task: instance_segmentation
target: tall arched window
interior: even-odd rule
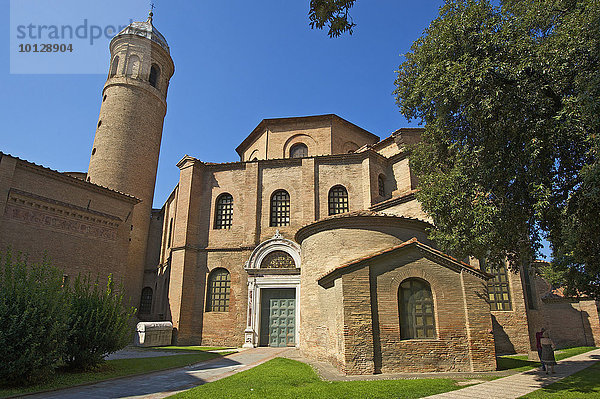
[[[290,197],[287,191],[283,190],[278,190],[273,193],[271,200],[271,205],[270,226],[275,227],[284,226],[288,226],[290,223]]]
[[[379,196],[385,196],[385,176],[382,174],[381,173],[378,177],[378,192]]]
[[[225,312],[229,311],[229,301],[231,281],[230,278],[230,274],[225,268],[218,268],[211,272],[208,279],[207,301],[206,312]]]
[[[399,288],[398,297],[398,303],[401,339],[419,339],[436,338],[432,291],[428,283],[423,280],[414,278],[410,278],[402,282]]]
[[[329,192],[328,199],[329,215],[333,215],[343,213],[349,211],[348,193],[345,187],[340,185],[338,185],[331,188]]]
[[[216,201],[215,216],[214,229],[230,229],[232,225],[233,207],[233,196],[227,193],[223,193],[218,197]]]
[[[170,248],[172,244],[172,238],[173,222],[173,218],[171,218],[169,224],[168,237],[167,244],[167,248]]]
[[[109,77],[112,77],[116,75],[118,70],[119,58],[119,56],[115,56],[112,62],[111,68],[110,70]]]
[[[305,144],[301,143],[298,143],[293,145],[290,149],[290,158],[300,158],[307,157],[308,155],[308,148]]]
[[[158,65],[156,64],[152,64],[151,66],[149,78],[149,82],[153,87],[158,88],[158,83],[160,76],[160,69]]]
[[[144,287],[142,291],[141,295],[139,311],[139,314],[149,314],[151,313],[152,301],[153,292],[152,288],[148,287]]]
[[[494,279],[488,280],[487,284],[490,307],[492,311],[499,310],[505,311],[507,310],[511,310],[510,290],[509,289],[508,275],[505,264],[502,262],[497,265],[490,265],[485,262],[480,261],[481,269],[494,276]]]

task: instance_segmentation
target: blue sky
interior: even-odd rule
[[[186,154],[211,162],[226,162],[239,160],[234,149],[262,119],[269,118],[334,113],[384,138],[397,128],[417,125],[417,121],[408,122],[400,113],[393,96],[395,72],[413,43],[436,16],[443,0],[410,1],[402,0],[358,0],[351,13],[357,26],[353,34],[330,40],[325,31],[310,30],[308,18],[309,0],[203,1],[155,0],[154,24],[168,40],[175,65],[175,73],[170,83],[154,203],[159,208],[177,183],[180,170],[174,165]],[[23,75],[9,74],[10,0],[0,0],[4,19],[0,32],[6,39],[0,42],[0,90],[0,114],[3,125],[0,131],[0,150],[60,171],[86,171],[88,164],[101,102],[101,92],[108,72],[109,56],[108,45],[94,47],[99,56],[102,74]],[[119,23],[127,24],[130,18],[145,21],[149,7],[140,0],[127,0],[126,7],[109,15]],[[94,13],[106,3],[76,2],[84,11],[69,10],[69,18],[79,23],[77,12]],[[74,0],[53,0],[58,4]]]
[[[410,125],[399,112],[393,96],[395,71],[413,42],[437,15],[441,1],[359,0],[351,11],[357,26],[352,36],[330,39],[324,31],[310,29],[307,13],[309,1],[258,0],[254,1],[231,0],[223,2],[155,0],[155,25],[168,40],[175,65],[175,73],[170,83],[154,206],[160,207],[177,182],[179,171],[175,165],[186,153],[209,162],[238,161],[235,148],[263,118],[335,113],[383,138],[396,129]],[[104,74],[22,75],[9,73],[9,44],[7,39],[2,41],[0,83],[3,94],[0,98],[3,125],[0,136],[0,150],[60,171],[86,171],[101,103],[101,92],[108,70],[109,57],[108,46],[96,46],[97,51],[104,53]],[[9,0],[1,0],[5,22],[1,27],[5,39],[9,37]],[[140,7],[138,15],[130,16],[131,11],[123,12],[123,21],[146,19],[148,7]]]

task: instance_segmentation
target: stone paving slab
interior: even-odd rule
[[[468,399],[472,398],[483,399],[491,398],[496,399],[512,399],[517,398],[561,380],[592,365],[600,360],[600,348],[586,353],[574,356],[558,362],[555,368],[556,374],[547,374],[539,369],[530,370],[510,376],[468,387],[455,391],[440,394],[427,397],[427,398],[446,399]]]
[[[137,347],[133,346],[129,346],[106,356],[106,360],[124,359],[133,358],[145,358],[152,357],[169,356],[185,354],[191,354],[198,353],[198,351],[190,350],[188,351],[179,349],[177,350],[167,350]],[[214,350],[208,352],[218,353],[223,352],[236,352],[240,350],[236,348],[230,348],[226,349]]]
[[[155,372],[138,376],[121,378],[88,385],[31,395],[27,398],[68,399],[99,399],[128,398],[163,398],[205,383],[220,379],[248,369],[265,362],[292,349],[289,348],[276,348],[261,347],[246,350],[220,358],[210,360],[182,368]]]

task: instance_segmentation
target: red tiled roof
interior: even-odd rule
[[[347,262],[339,266],[320,276],[317,280],[320,282],[331,279],[335,275],[345,269],[358,265],[363,262],[410,246],[416,246],[455,265],[456,266],[480,277],[487,279],[494,277],[474,267],[430,246],[422,243],[415,237],[412,238],[398,245],[382,250],[374,252],[362,257]]]
[[[132,200],[139,202],[141,200],[131,195],[100,185],[84,180],[71,176],[66,173],[61,172],[29,161],[0,151],[0,158],[3,156],[7,156],[25,164],[27,166],[52,175],[59,178],[70,182],[78,185],[82,185],[105,191],[125,197],[131,201]]]
[[[333,219],[338,219],[354,217],[385,217],[416,221],[420,222],[429,223],[421,219],[411,217],[401,216],[396,215],[368,209],[369,210],[361,210],[337,214],[324,217],[308,224],[307,225]]]

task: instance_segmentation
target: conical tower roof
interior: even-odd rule
[[[170,50],[166,40],[162,34],[153,26],[152,19],[153,15],[152,10],[149,14],[147,21],[143,22],[133,22],[115,36],[115,38],[124,35],[135,35],[146,38],[158,44],[163,48],[170,54]]]

